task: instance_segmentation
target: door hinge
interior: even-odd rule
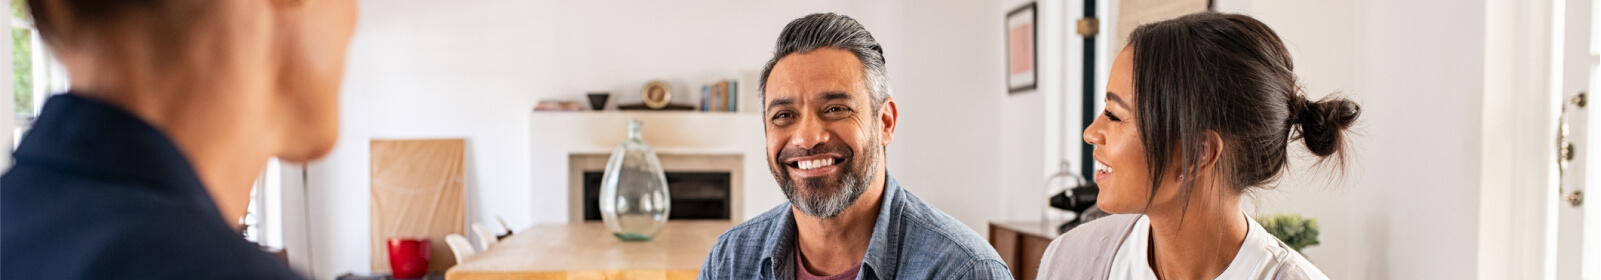
[[[1077,22],[1077,33],[1084,37],[1095,37],[1097,34],[1098,36],[1099,26],[1098,18],[1089,17],[1085,18],[1080,18]]]
[[[1566,187],[1563,181],[1570,163],[1575,159],[1577,153],[1574,143],[1569,139],[1570,133],[1570,129],[1567,119],[1567,113],[1570,105],[1577,109],[1582,109],[1586,107],[1587,103],[1587,92],[1580,92],[1564,101],[1560,110],[1557,131],[1557,157],[1558,181],[1558,195],[1569,203],[1574,207],[1581,207],[1584,199],[1582,190],[1575,190],[1571,192],[1566,191]]]

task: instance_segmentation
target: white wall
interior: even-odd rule
[[[1343,181],[1330,181],[1327,169],[1307,171],[1308,160],[1292,161],[1292,172],[1278,189],[1261,193],[1257,213],[1296,212],[1320,219],[1322,245],[1305,250],[1305,255],[1333,279],[1466,279],[1475,277],[1478,251],[1480,142],[1484,65],[1484,2],[1432,0],[1402,1],[1255,1],[1243,6],[1278,32],[1296,59],[1296,71],[1313,97],[1339,91],[1362,104],[1363,112],[1352,139],[1353,155],[1348,177]],[[1291,151],[1301,151],[1298,142]]]
[[[721,0],[665,2],[655,1],[557,1],[548,8],[554,11],[553,35],[555,78],[548,92],[531,93],[536,97],[581,99],[586,91],[612,91],[614,104],[640,103],[639,90],[650,79],[663,79],[671,83],[677,92],[691,93],[674,97],[674,103],[694,104],[700,85],[720,79],[734,79],[747,72],[759,72],[771,56],[778,32],[791,20],[816,12],[835,12],[851,16],[866,26],[884,46],[893,72],[905,49],[899,38],[901,22],[899,2],[823,1],[791,2],[760,2]]]
[[[1001,33],[1004,28],[999,4],[983,1],[943,2],[939,5],[908,5],[905,14],[905,45],[886,48],[886,52],[899,52],[905,59],[888,59],[900,114],[900,121],[895,141],[890,150],[890,171],[902,185],[925,201],[938,207],[982,233],[986,232],[984,222],[1001,214],[1001,193],[1010,187],[1004,184],[1002,160],[1004,133],[1002,122],[1006,96],[1004,78]]]
[[[350,48],[341,108],[341,141],[329,157],[308,167],[308,184],[312,270],[316,279],[328,279],[345,272],[369,271],[369,140],[377,138],[424,138],[467,137],[467,184],[470,221],[485,221],[500,215],[515,227],[525,227],[535,220],[531,209],[543,199],[528,188],[528,113],[537,96],[550,93],[555,75],[554,13],[546,2],[473,0],[469,1],[370,1],[361,3],[357,31]]]
[[[1072,32],[1064,27],[1068,1],[1037,1],[1036,6],[1036,89],[1007,94],[1005,75],[999,76],[996,94],[1004,96],[1000,118],[1001,137],[996,145],[1001,151],[999,182],[1003,215],[1007,220],[1030,220],[1040,218],[1047,198],[1043,184],[1048,173],[1058,172],[1058,163],[1063,156],[1077,163],[1076,151],[1071,157],[1062,153],[1059,145],[1048,144],[1052,139],[1046,138],[1064,130],[1077,131],[1078,124],[1063,124],[1064,117],[1058,114],[1064,106],[1063,96],[1078,96],[1074,94],[1063,95],[1067,92],[1078,93],[1076,89],[1066,89],[1065,80],[1068,75],[1065,71],[1064,39]],[[991,20],[998,15],[1002,16],[1016,8],[1033,1],[1005,0],[997,2],[993,15],[979,15]],[[1004,27],[989,27],[997,32],[990,36],[995,41],[1005,41]],[[1005,60],[992,58],[1001,68],[994,73],[1004,73]],[[1005,57],[1005,49],[998,49],[996,54]],[[1078,143],[1077,138],[1067,138],[1068,143]],[[1071,145],[1075,152],[1078,145]],[[996,46],[1004,48],[1004,44]]]
[[[1321,97],[1334,92],[1343,92],[1362,103],[1364,111],[1359,129],[1368,130],[1367,135],[1378,134],[1370,130],[1369,124],[1391,120],[1376,121],[1375,111],[1385,109],[1366,98],[1372,91],[1357,89],[1353,78],[1356,55],[1356,3],[1347,1],[1236,1],[1218,2],[1221,11],[1247,13],[1265,22],[1279,34],[1294,58],[1295,70],[1310,96]],[[1374,249],[1376,244],[1355,243],[1369,226],[1363,222],[1363,213],[1384,204],[1384,200],[1370,201],[1373,197],[1358,198],[1356,193],[1360,189],[1352,184],[1328,183],[1328,168],[1307,170],[1310,164],[1306,159],[1291,162],[1292,171],[1284,177],[1277,189],[1258,193],[1257,215],[1291,212],[1317,218],[1321,227],[1320,239],[1322,245],[1306,249],[1302,252],[1333,279],[1373,278],[1382,275],[1364,274],[1359,265],[1384,265],[1359,263],[1355,260]],[[1360,167],[1373,161],[1391,161],[1390,157],[1374,156],[1364,150],[1354,149],[1350,174],[1362,173]],[[1304,158],[1309,156],[1300,142],[1291,142],[1292,155]],[[1360,149],[1373,142],[1368,138],[1359,135],[1350,142]]]

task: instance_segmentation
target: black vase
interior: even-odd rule
[[[593,92],[587,94],[588,99],[590,103],[592,110],[597,111],[605,110],[604,109],[609,98],[609,92]]]

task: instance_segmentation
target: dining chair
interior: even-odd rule
[[[452,251],[456,258],[456,263],[458,264],[462,262],[467,258],[474,255],[478,252],[465,237],[459,234],[450,234],[445,237],[446,242]]]
[[[498,242],[498,239],[494,233],[488,229],[488,227],[481,223],[473,223],[472,228],[478,239],[481,246],[477,249],[481,251],[487,251],[490,247]]]

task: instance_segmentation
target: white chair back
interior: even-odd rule
[[[479,248],[480,251],[487,251],[492,246],[498,242],[498,240],[494,232],[490,231],[487,226],[481,223],[473,223],[472,228],[473,231],[476,235],[481,245]]]
[[[445,237],[446,242],[451,249],[455,256],[458,264],[462,263],[466,259],[476,254],[477,250],[472,245],[465,237],[459,234],[450,234]]]

